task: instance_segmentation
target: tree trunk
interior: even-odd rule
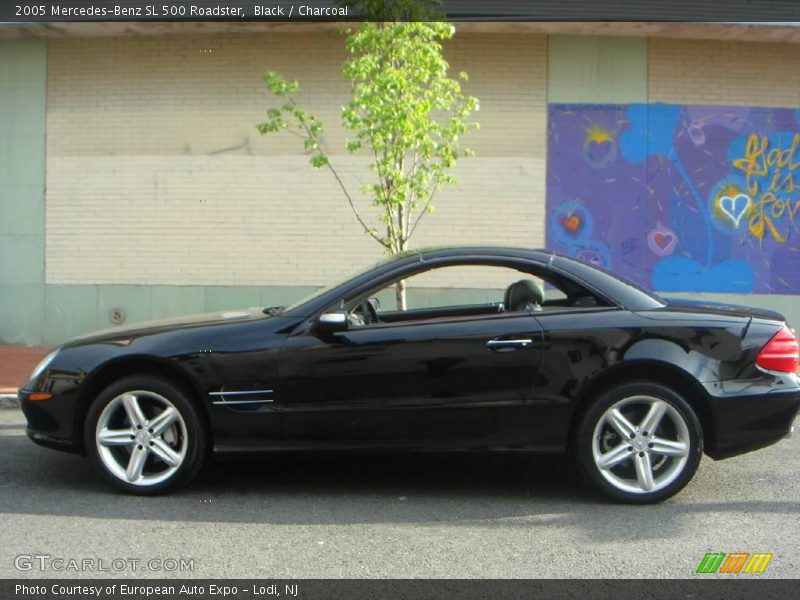
[[[405,311],[407,307],[406,298],[406,285],[405,280],[399,280],[395,285],[396,300],[397,310]]]
[[[405,311],[407,309],[406,286],[405,280],[400,280],[395,284],[396,302],[397,310]],[[408,248],[408,242],[406,238],[406,233],[407,233],[403,227],[402,210],[400,212],[399,224],[402,235],[398,245],[399,247],[399,252],[405,252]]]

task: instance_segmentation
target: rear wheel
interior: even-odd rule
[[[702,454],[702,435],[699,421],[688,403],[677,392],[658,384],[637,382],[623,385],[608,391],[589,407],[580,421],[575,440],[578,464],[585,477],[597,488],[611,497],[624,502],[640,504],[657,502],[672,496],[682,489],[696,473]]]
[[[185,392],[179,387],[163,379],[145,375],[127,377],[107,387],[90,407],[85,424],[84,437],[87,454],[104,479],[119,490],[135,494],[154,494],[166,492],[188,482],[201,469],[207,446],[207,436],[195,408]]]

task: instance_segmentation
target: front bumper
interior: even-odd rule
[[[31,440],[39,445],[51,448],[79,454],[82,450],[75,435],[74,404],[69,397],[55,397],[51,400],[31,401],[30,396],[35,390],[21,389],[18,394],[21,409],[27,421],[26,433]]]

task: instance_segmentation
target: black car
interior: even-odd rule
[[[88,455],[103,477],[121,491],[149,494],[171,490],[194,477],[212,451],[373,449],[570,451],[588,481],[617,500],[635,503],[657,502],[680,491],[695,473],[703,452],[718,460],[772,444],[789,434],[800,404],[797,339],[780,314],[749,307],[663,299],[602,269],[545,250],[470,247],[414,251],[386,260],[340,284],[322,290],[291,306],[223,313],[119,328],[72,340],[53,351],[40,363],[19,395],[32,440],[42,445]]]

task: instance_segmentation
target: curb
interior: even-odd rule
[[[19,409],[20,405],[19,400],[16,393],[0,393],[0,409]]]

